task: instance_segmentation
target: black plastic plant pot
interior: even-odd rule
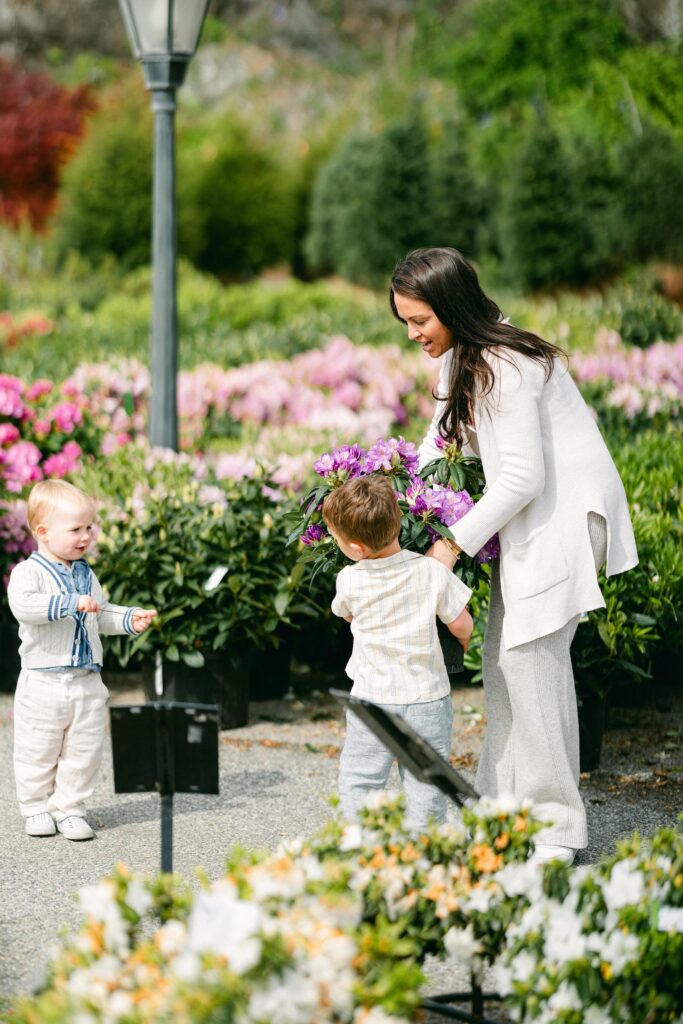
[[[252,658],[244,656],[242,662],[235,667],[227,653],[215,652],[206,656],[205,665],[200,668],[192,668],[181,662],[163,661],[163,700],[202,704],[218,704],[220,711],[220,729],[232,729],[242,727],[248,723],[249,679]],[[145,695],[148,702],[161,699],[155,690],[155,663],[151,659],[144,663],[142,672]]]
[[[444,624],[437,618],[437,630],[447,671],[449,676],[462,673],[464,669],[464,651],[462,646],[458,640],[452,635]]]

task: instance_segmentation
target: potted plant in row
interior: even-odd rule
[[[193,479],[178,486],[156,487],[102,510],[102,530],[97,547],[98,572],[114,602],[125,594],[129,603],[158,608],[158,617],[149,630],[138,638],[114,637],[111,647],[121,666],[141,655],[144,685],[149,700],[162,690],[166,699],[220,704],[223,729],[246,725],[250,678],[259,677],[262,657],[277,647],[290,615],[298,611],[297,590],[289,575],[296,556],[286,549],[286,538],[278,524],[279,504],[270,494],[266,475],[209,485]]]

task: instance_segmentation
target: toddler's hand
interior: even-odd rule
[[[146,630],[157,615],[156,609],[138,609],[134,614],[132,618],[132,625],[136,633],[141,633]]]
[[[78,612],[97,613],[100,611],[100,605],[92,596],[84,595],[79,598],[77,609]]]

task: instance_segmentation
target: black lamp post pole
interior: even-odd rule
[[[178,450],[177,378],[178,358],[177,288],[176,275],[177,246],[175,176],[175,127],[176,91],[174,87],[151,87],[154,121],[153,230],[152,234],[153,300],[152,325],[150,439],[152,445]]]

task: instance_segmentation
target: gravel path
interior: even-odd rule
[[[213,878],[221,874],[225,855],[234,844],[271,848],[284,838],[309,833],[325,822],[330,812],[326,797],[335,790],[338,756],[344,736],[341,708],[327,694],[303,685],[307,677],[301,677],[300,698],[251,704],[249,725],[220,734],[220,796],[178,795],[174,801],[174,870],[191,879],[198,864]],[[0,832],[0,994],[28,991],[41,976],[49,955],[49,945],[63,924],[73,926],[80,920],[73,896],[81,885],[96,881],[120,860],[138,871],[157,871],[160,854],[159,798],[153,794],[114,795],[109,742],[89,817],[98,834],[95,842],[76,844],[62,838],[28,839],[15,802],[12,762],[12,697],[2,693],[0,697],[0,812],[6,827]],[[663,696],[652,709],[621,709],[614,714],[600,770],[583,780],[583,788],[588,810],[591,846],[579,856],[583,864],[614,848],[615,841],[637,829],[645,833],[674,820],[683,809],[683,772],[680,740],[683,736],[683,694]],[[471,781],[485,726],[482,689],[465,685],[453,690],[455,764]],[[144,702],[133,676],[110,679],[113,704]],[[462,986],[463,982],[441,963],[430,966],[431,988]]]

